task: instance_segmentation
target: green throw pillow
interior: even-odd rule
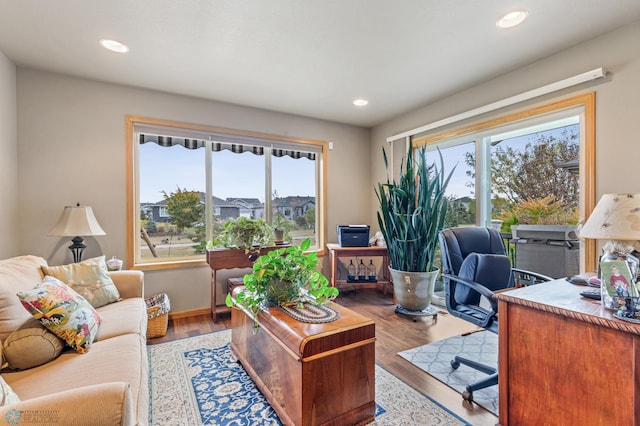
[[[59,266],[41,266],[44,275],[52,276],[65,283],[86,299],[93,307],[97,308],[119,300],[120,295],[110,276],[105,260],[105,256],[100,256],[77,263]]]
[[[96,310],[81,296],[68,286],[54,277],[46,276],[44,280],[31,290],[17,293],[17,295],[25,309],[45,327],[64,341],[79,353],[86,353],[97,336],[101,320]]]

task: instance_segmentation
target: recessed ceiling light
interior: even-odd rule
[[[102,46],[111,51],[119,53],[125,53],[129,51],[129,49],[126,45],[114,40],[104,39],[100,41],[100,42]]]
[[[499,19],[495,24],[500,28],[511,28],[516,26],[522,23],[528,16],[528,11],[523,9],[521,10],[517,10],[506,14]]]
[[[358,106],[366,106],[368,103],[368,101],[364,99],[357,99],[353,101],[353,105]]]

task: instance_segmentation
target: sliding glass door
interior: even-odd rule
[[[427,146],[429,164],[439,165],[439,154],[443,157],[446,172],[456,168],[447,190],[448,203],[448,226],[491,226],[500,229],[507,245],[512,244],[512,226],[526,224],[557,225],[575,228],[580,219],[588,216],[595,203],[594,172],[594,98],[591,93],[529,110],[439,133],[425,134],[413,138],[412,145],[416,148],[423,145]],[[575,272],[595,269],[595,245],[592,240],[578,241],[575,232],[571,231],[571,247],[576,265]]]

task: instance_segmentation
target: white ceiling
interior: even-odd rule
[[[19,66],[48,70],[70,75],[210,99],[368,127],[510,71],[631,22],[640,20],[640,0],[209,0],[0,0],[0,50]],[[527,8],[530,17],[522,26],[502,31],[494,25],[499,15],[517,8]],[[125,55],[108,52],[98,44],[101,38],[117,39],[131,47]],[[352,105],[354,98],[368,98],[369,106],[359,108]]]

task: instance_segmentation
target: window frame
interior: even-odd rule
[[[140,222],[139,177],[139,145],[135,137],[136,127],[161,127],[174,129],[179,133],[191,132],[216,134],[225,136],[260,140],[284,144],[303,145],[309,146],[316,154],[316,229],[317,251],[323,253],[327,236],[326,220],[327,216],[327,175],[328,145],[326,141],[298,138],[194,124],[131,115],[127,115],[125,118],[126,164],[125,194],[126,198],[126,265],[127,269],[148,270],[156,270],[206,266],[206,255],[192,259],[164,259],[153,262],[138,262],[136,254],[136,239],[140,235],[134,231],[139,227]],[[210,176],[206,183],[206,191],[210,192]],[[270,192],[270,184],[267,183],[265,193]],[[268,220],[272,216],[265,211]]]
[[[502,128],[509,125],[574,109],[581,109],[580,132],[581,137],[580,152],[580,189],[581,193],[580,212],[581,220],[589,216],[596,204],[595,167],[595,91],[551,102],[520,111],[510,113],[486,120],[464,125],[439,132],[431,132],[413,137],[411,141],[412,147],[416,148],[426,144],[430,145],[478,133],[482,134],[494,128]],[[584,239],[582,245],[580,264],[588,271],[596,271],[596,241],[592,239]],[[477,222],[481,216],[477,215]]]

